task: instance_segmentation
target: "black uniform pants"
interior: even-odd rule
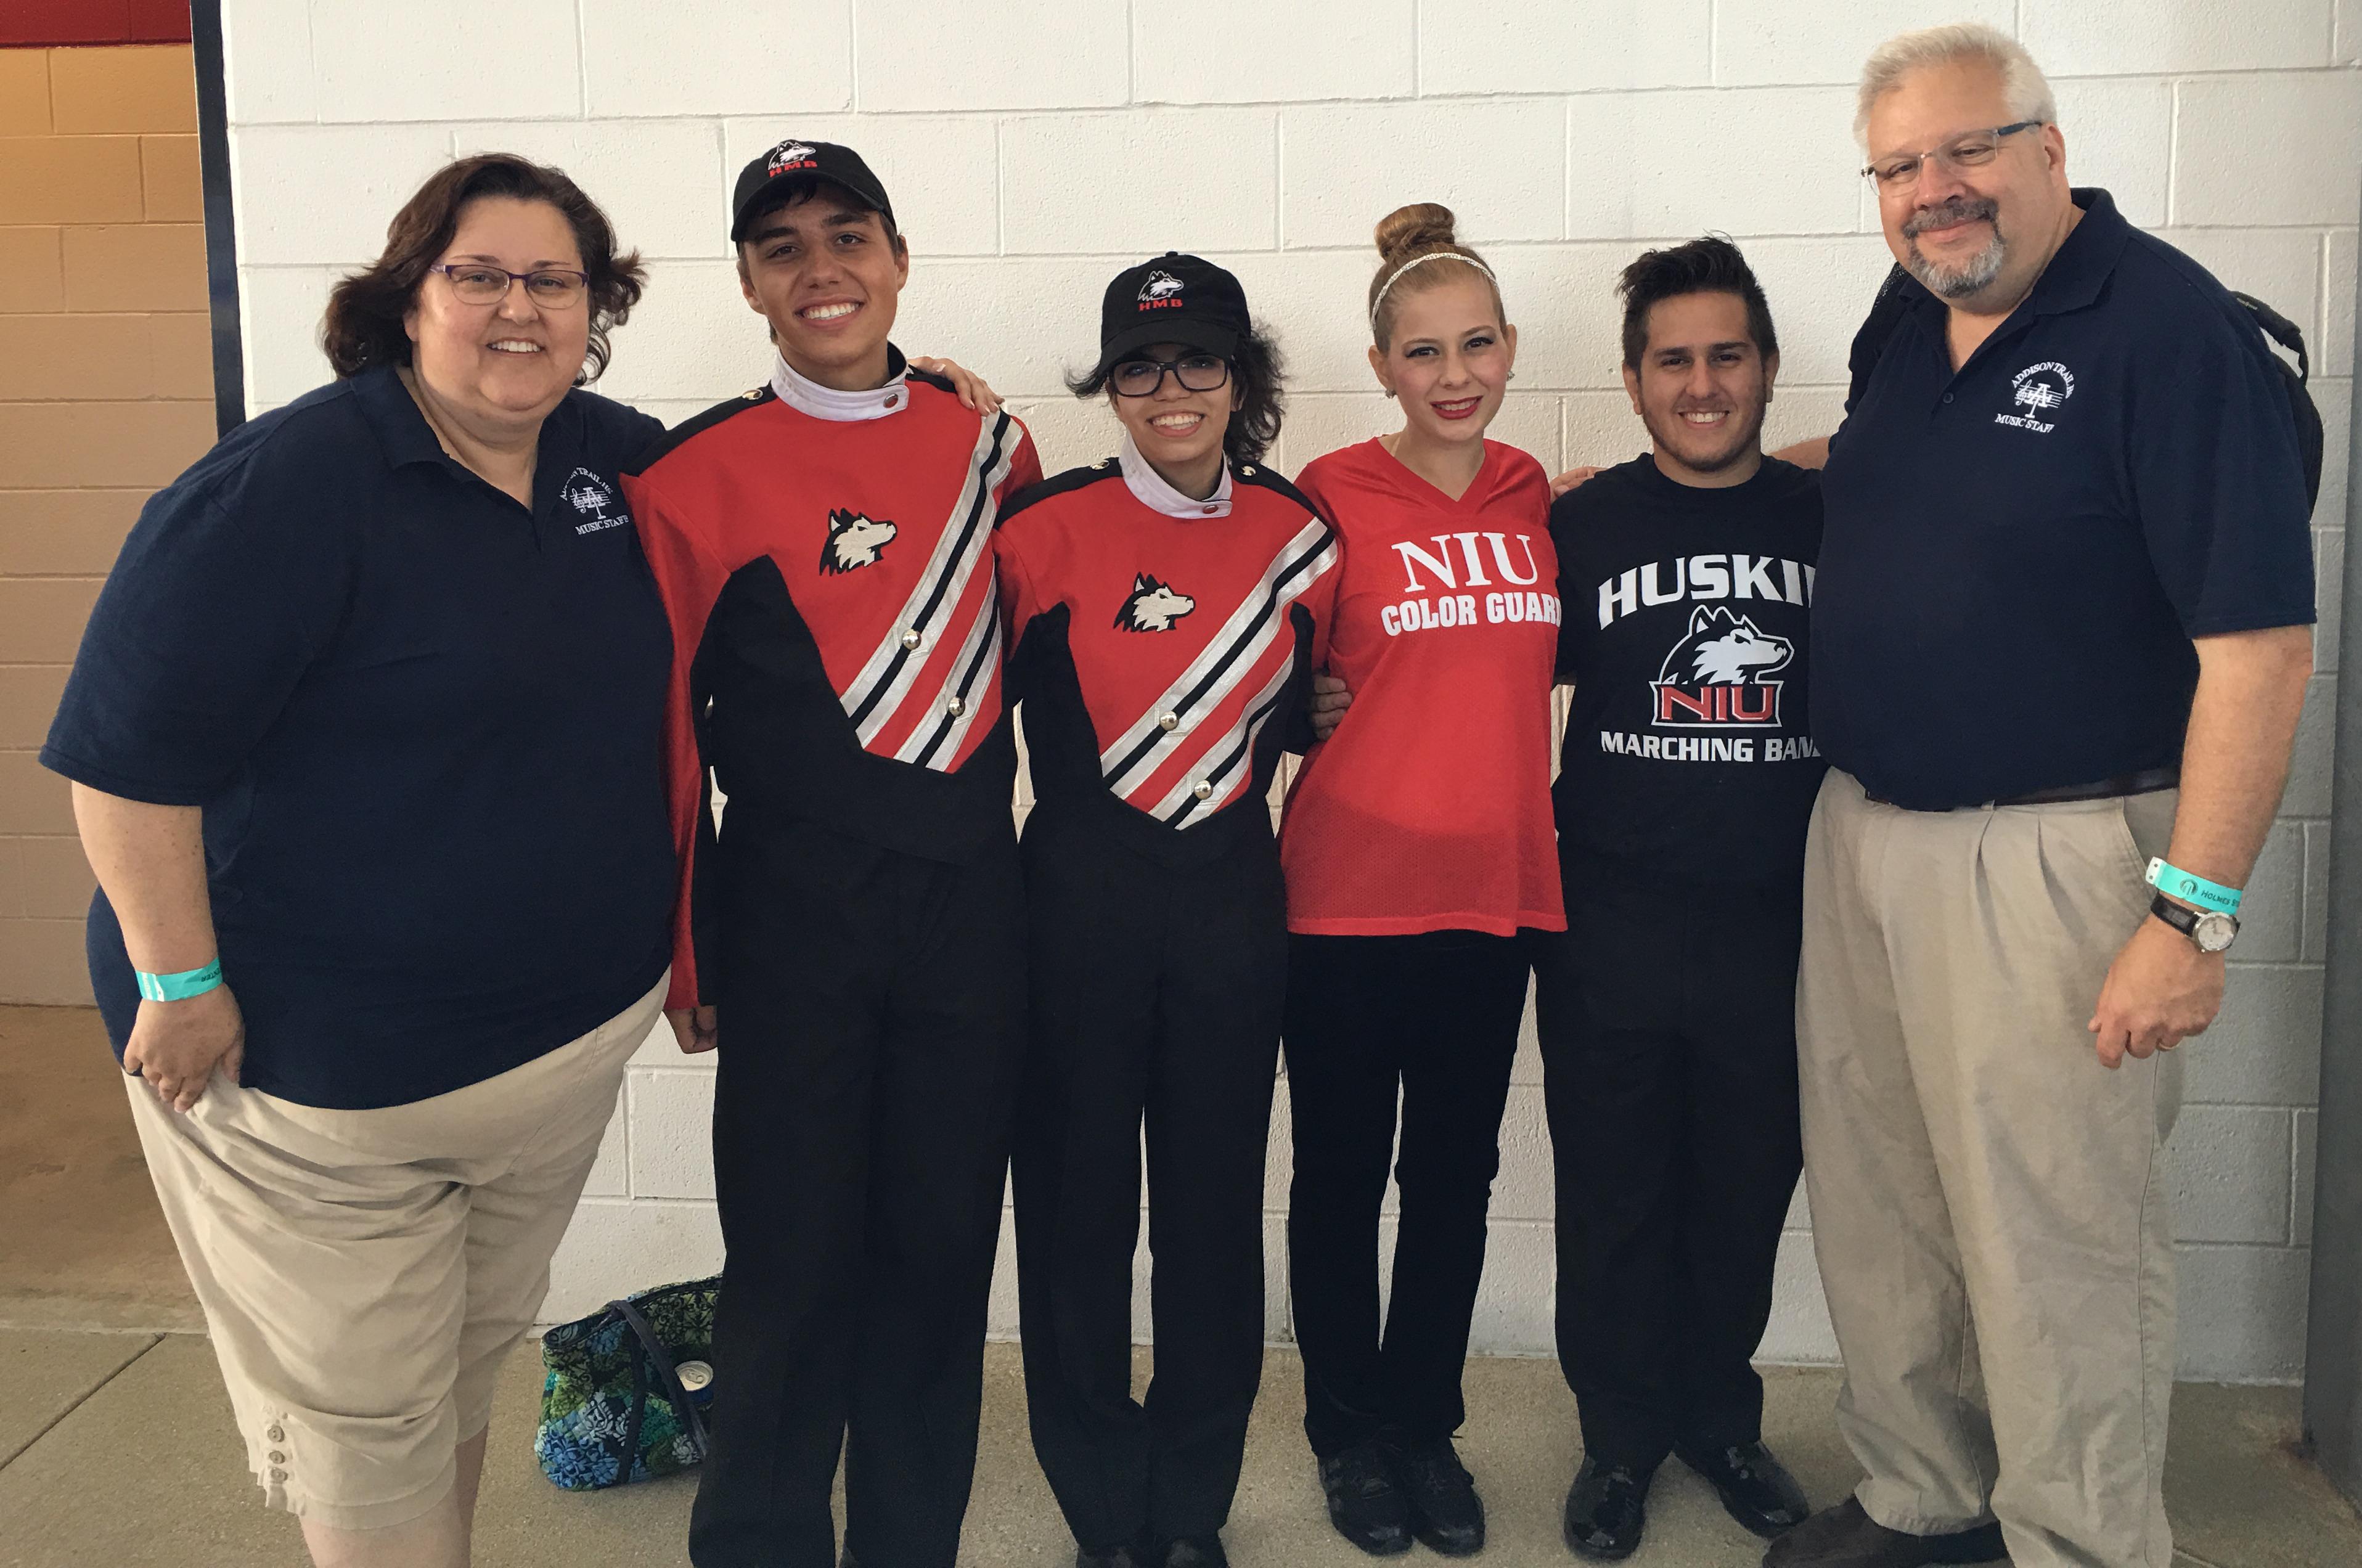
[[[1031,949],[1032,1035],[1013,1169],[1024,1365],[1033,1446],[1076,1540],[1091,1550],[1217,1533],[1226,1522],[1240,1474],[1250,1412],[1259,1386],[1264,1331],[1263,1228],[1265,1153],[1286,974],[1285,897],[1268,822],[1242,835],[1219,820],[1191,833],[1225,835],[1231,851],[1207,864],[1170,865],[1148,859],[1089,818],[1036,806],[1023,843]],[[1144,1122],[1155,1371],[1143,1402],[1131,1397],[1132,1269],[1140,1222]],[[1264,813],[1260,799],[1234,809]]]
[[[1794,1002],[1800,936],[1800,889],[1685,888],[1609,866],[1567,867],[1570,932],[1538,945],[1539,1016],[1556,1175],[1557,1340],[1563,1372],[1578,1398],[1585,1453],[1603,1463],[1653,1469],[1680,1440],[1710,1449],[1760,1438],[1763,1387],[1749,1362],[1769,1320],[1779,1236],[1801,1166]]]
[[[723,941],[713,1159],[727,1264],[716,1319],[713,1442],[692,1512],[690,1556],[698,1568],[835,1568],[831,1493],[841,1448],[845,1456],[846,1547],[867,1568],[953,1568],[978,1436],[983,1338],[1024,1028],[1021,889],[1013,843],[964,867],[937,863],[862,844],[809,823],[761,822],[744,802],[731,809],[722,840]]]
[[[1308,1440],[1322,1458],[1382,1434],[1417,1442],[1450,1434],[1465,1419],[1461,1380],[1485,1254],[1491,1184],[1499,1165],[1498,1137],[1528,988],[1529,938],[1452,931],[1399,936],[1292,935],[1285,1031],[1295,1154],[1288,1230],[1295,1331],[1305,1366]],[[1381,1211],[1391,1156],[1399,1194],[1391,1297],[1381,1328],[1378,1257]]]

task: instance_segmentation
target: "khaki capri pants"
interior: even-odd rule
[[[454,1485],[457,1446],[487,1429],[499,1364],[531,1325],[547,1290],[550,1259],[568,1223],[615,1105],[625,1066],[658,1018],[666,980],[635,1004],[592,1032],[493,1078],[418,1102],[362,1111],[307,1108],[216,1078],[188,1114],[174,1114],[140,1079],[126,1077],[133,1116],[163,1211],[204,1311],[251,1465],[270,1506],[337,1529],[365,1529],[396,1526],[430,1511]]]

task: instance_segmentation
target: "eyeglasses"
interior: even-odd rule
[[[1989,164],[1998,153],[2003,139],[2022,131],[2047,124],[2040,120],[2028,120],[1996,127],[1963,133],[1924,153],[1897,155],[1864,167],[1860,173],[1873,181],[1881,192],[1899,193],[1917,186],[1925,164],[1931,161],[1946,172],[1954,173]]]
[[[1170,372],[1185,391],[1204,392],[1218,390],[1226,384],[1231,370],[1227,361],[1219,356],[1200,353],[1186,356],[1176,360],[1128,359],[1116,366],[1109,379],[1118,394],[1134,398],[1152,396],[1161,388],[1166,372]]]
[[[544,269],[520,273],[481,263],[432,265],[427,271],[446,276],[458,302],[473,305],[495,304],[505,298],[513,283],[524,283],[527,298],[537,306],[549,309],[567,309],[579,304],[587,292],[588,279],[584,272],[563,269]]]

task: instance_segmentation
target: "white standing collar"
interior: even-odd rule
[[[1201,500],[1185,495],[1164,479],[1141,453],[1128,430],[1123,437],[1119,458],[1124,480],[1133,495],[1151,509],[1169,516],[1185,519],[1228,516],[1231,511],[1232,476],[1227,458],[1223,462],[1220,480],[1211,496]]]
[[[910,390],[906,381],[908,365],[898,350],[889,354],[889,379],[879,387],[856,391],[841,391],[822,386],[794,370],[780,355],[775,354],[775,369],[768,386],[781,402],[811,416],[829,422],[848,423],[885,418],[902,412],[910,403]]]

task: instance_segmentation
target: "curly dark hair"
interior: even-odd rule
[[[1724,292],[1737,296],[1745,306],[1749,333],[1760,358],[1769,361],[1779,355],[1777,337],[1764,292],[1738,247],[1724,236],[1709,235],[1678,246],[1645,251],[1624,269],[1616,289],[1626,302],[1622,327],[1622,348],[1625,365],[1637,370],[1647,349],[1649,314],[1656,303],[1694,293]]]
[[[605,214],[563,171],[507,153],[485,153],[455,160],[430,177],[391,220],[384,252],[366,269],[343,279],[333,289],[323,326],[323,345],[336,376],[344,380],[373,367],[411,364],[414,348],[403,324],[428,269],[449,245],[469,203],[496,196],[546,203],[565,215],[575,236],[589,282],[590,334],[585,370],[575,378],[578,386],[596,380],[610,361],[609,333],[624,323],[644,291],[646,274],[637,251],[617,252],[614,231]]]
[[[1257,322],[1239,339],[1228,361],[1237,395],[1223,436],[1224,456],[1233,464],[1260,463],[1281,431],[1285,410],[1285,359],[1271,339],[1267,326]],[[1114,366],[1065,377],[1066,386],[1078,399],[1095,399],[1107,390]]]

